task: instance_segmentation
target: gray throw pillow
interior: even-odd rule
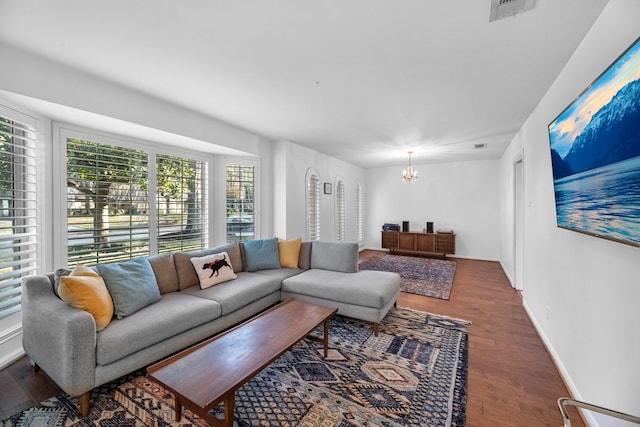
[[[160,300],[161,296],[154,272],[148,260],[144,257],[140,257],[124,262],[112,264],[98,264],[96,267],[97,273],[101,275],[111,295],[114,305],[114,312],[118,319],[131,315],[144,307]]]

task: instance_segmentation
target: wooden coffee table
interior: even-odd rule
[[[306,337],[323,343],[325,357],[327,357],[329,320],[336,313],[337,309],[304,302],[290,297],[285,301],[240,325],[156,364],[147,369],[147,376],[175,394],[176,422],[182,418],[182,406],[186,407],[212,425],[219,426],[232,426],[234,410],[236,390],[256,375],[299,341]],[[216,419],[209,411],[224,401],[224,420]],[[323,337],[316,337],[310,333],[321,324],[325,325]]]

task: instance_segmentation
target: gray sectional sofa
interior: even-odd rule
[[[22,284],[23,346],[30,359],[67,393],[79,397],[81,413],[85,416],[89,413],[90,391],[94,388],[155,362],[218,333],[253,316],[284,299],[293,297],[338,308],[338,314],[373,323],[376,335],[378,324],[395,303],[400,291],[400,277],[394,273],[374,271],[358,271],[358,248],[356,244],[313,241],[301,243],[298,268],[255,268],[248,257],[243,243],[233,243],[198,252],[178,252],[148,257],[160,296],[151,303],[125,316],[114,317],[104,330],[97,332],[95,318],[86,311],[71,306],[58,297],[57,288],[60,278],[53,274],[25,277]],[[237,278],[202,290],[190,258],[223,252],[227,252]],[[248,263],[254,267],[247,272]]]

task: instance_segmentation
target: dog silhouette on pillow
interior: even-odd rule
[[[202,268],[204,270],[211,269],[212,271],[209,277],[210,278],[214,276],[215,274],[216,278],[219,274],[219,270],[224,267],[232,268],[229,264],[226,259],[226,255],[223,255],[223,257],[224,258],[213,261],[214,262],[205,263]]]

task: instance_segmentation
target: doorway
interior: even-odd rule
[[[524,201],[524,167],[523,158],[520,158],[514,162],[514,234],[514,278],[513,287],[517,290],[524,291]]]

